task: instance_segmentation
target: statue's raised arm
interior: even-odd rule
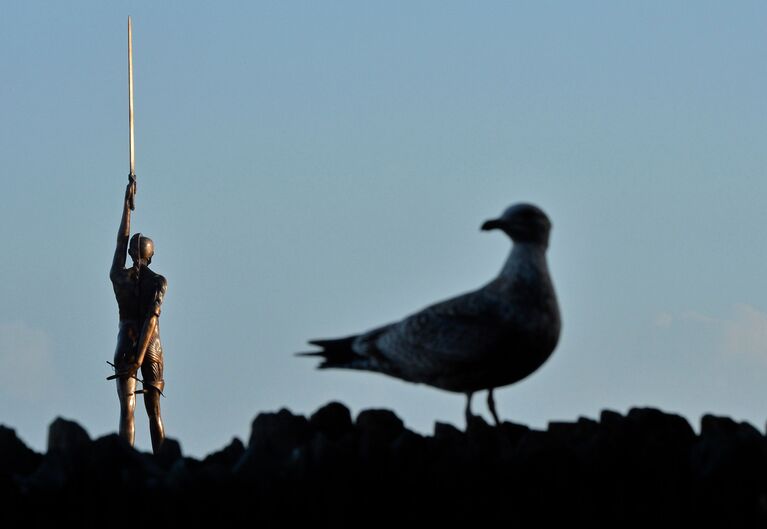
[[[117,235],[116,247],[112,264],[110,271],[110,279],[114,281],[117,273],[125,268],[130,234],[130,223],[132,206],[136,190],[136,184],[134,175],[130,175],[128,184],[126,187],[121,220]]]

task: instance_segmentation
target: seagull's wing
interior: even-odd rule
[[[507,341],[510,330],[501,320],[501,301],[492,288],[487,287],[428,307],[396,323],[359,336],[353,347],[360,353],[377,359],[390,374],[414,381],[423,381],[450,373],[481,361],[497,350],[499,343]]]

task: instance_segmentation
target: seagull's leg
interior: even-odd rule
[[[496,410],[494,397],[493,392],[494,388],[490,388],[488,391],[488,395],[487,402],[489,409],[497,427],[500,423]]]
[[[469,427],[471,417],[473,416],[471,412],[471,401],[473,394],[473,392],[468,392],[467,394],[466,392],[467,400],[465,411],[465,415],[466,425],[467,429]]]

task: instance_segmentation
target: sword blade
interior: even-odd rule
[[[134,115],[133,92],[133,74],[132,41],[132,24],[130,16],[128,19],[128,85],[129,107],[129,149],[130,175],[135,176],[134,143]]]

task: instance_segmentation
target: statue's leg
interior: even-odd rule
[[[148,416],[153,453],[158,454],[165,437],[163,424],[161,416],[160,405],[161,392],[164,388],[163,371],[163,365],[160,355],[155,355],[160,357],[160,361],[146,362],[142,366],[142,373],[145,391],[144,396],[144,400],[146,411]]]
[[[154,455],[158,453],[164,440],[164,428],[160,412],[160,392],[154,388],[146,386],[146,393],[144,393],[144,400],[147,413],[149,420],[149,425],[153,451]]]
[[[136,402],[135,391],[136,382],[135,378],[123,378],[121,377],[116,379],[118,396],[120,404],[120,412],[119,435],[124,439],[133,447],[135,437],[134,414],[135,406]]]
[[[119,435],[133,447],[135,438],[134,415],[136,400],[135,394],[136,378],[117,377],[116,384],[120,408]],[[131,359],[135,352],[135,342],[137,338],[137,329],[135,323],[128,321],[121,321],[113,363],[117,372],[126,372],[130,366]]]

